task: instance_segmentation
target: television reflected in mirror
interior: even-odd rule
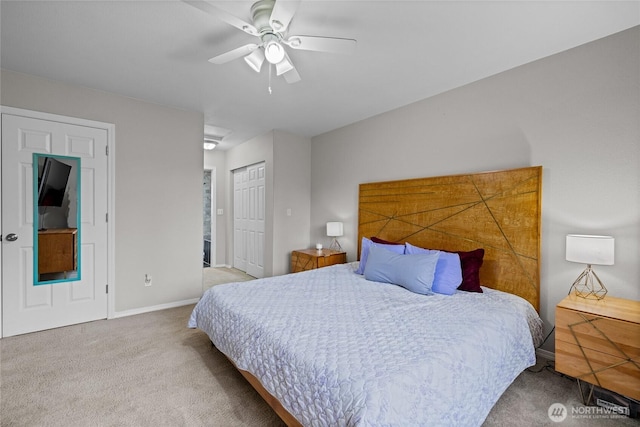
[[[42,159],[42,173],[39,172],[38,183],[38,207],[62,207],[68,181],[72,166],[61,161],[53,157],[38,157]]]
[[[81,280],[80,261],[80,158],[46,154],[33,154],[34,173],[33,200],[38,202],[34,204],[34,237],[34,285],[54,284],[64,282]]]

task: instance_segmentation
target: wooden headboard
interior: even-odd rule
[[[418,179],[359,184],[359,220],[358,243],[365,237],[375,236],[389,241],[407,242],[420,247],[453,251],[467,251],[483,247],[485,251],[484,262],[480,270],[481,285],[518,295],[527,300],[539,311],[541,200],[542,166],[509,170]],[[358,244],[358,260],[360,257],[360,244]]]

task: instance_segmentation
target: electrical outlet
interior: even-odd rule
[[[145,274],[144,283],[145,287],[153,286],[152,285],[152,276],[148,274]]]

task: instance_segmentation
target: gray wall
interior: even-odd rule
[[[543,208],[541,292],[541,314],[549,330],[554,322],[554,309],[585,266],[565,261],[565,235],[569,233],[610,234],[616,238],[615,266],[593,266],[613,296],[640,300],[640,138],[640,26],[529,64],[451,91],[313,138],[311,160],[311,241],[323,241],[326,220],[343,220],[346,234],[341,241],[350,261],[356,259],[358,183],[483,171],[534,165],[543,165]]]
[[[290,255],[292,250],[300,249],[309,247],[309,235],[311,211],[311,143],[310,139],[279,131],[274,131],[274,164],[275,168],[274,185],[274,233],[273,254],[274,275],[290,273]],[[291,211],[291,216],[287,215],[287,210]]]
[[[68,85],[27,75],[1,70],[0,105],[111,123],[115,124],[115,258],[116,313],[199,298],[202,288],[202,172],[203,156],[202,143],[204,126],[202,113],[182,111],[83,87]],[[152,275],[154,284],[150,287],[143,286],[145,273]]]

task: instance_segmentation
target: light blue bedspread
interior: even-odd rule
[[[252,373],[281,404],[305,426],[480,426],[504,390],[525,368],[535,363],[534,341],[539,340],[542,333],[542,322],[530,304],[519,297],[485,288],[483,294],[458,291],[453,296],[416,294],[398,286],[368,281],[353,272],[353,264],[343,264],[305,272],[247,282],[218,285],[208,290],[193,311],[188,326],[204,330],[219,350],[235,362],[238,368]]]

